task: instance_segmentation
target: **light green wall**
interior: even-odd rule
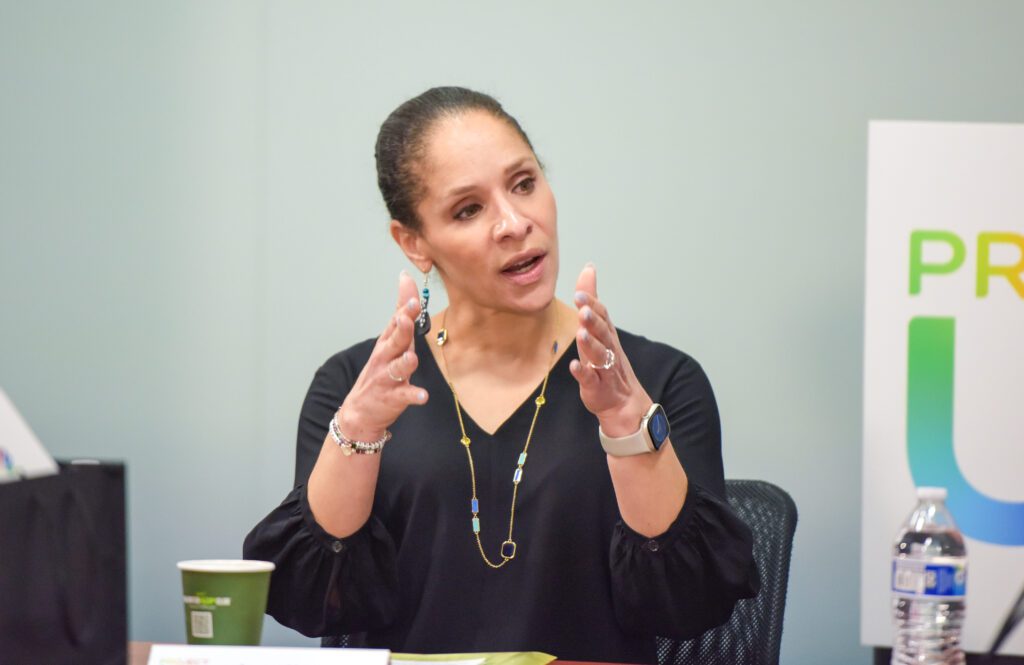
[[[866,126],[870,118],[1024,122],[1022,4],[929,2],[528,3],[0,2],[0,382],[55,455],[121,458],[129,463],[132,638],[174,641],[182,638],[176,559],[238,555],[244,532],[279,501],[290,485],[296,414],[313,371],[329,354],[377,332],[390,312],[402,259],[388,237],[373,170],[373,142],[378,125],[396,103],[434,84],[464,84],[496,94],[521,119],[547,165],[559,201],[563,271],[559,293],[568,297],[578,268],[589,259],[599,267],[599,289],[620,326],[680,346],[700,359],[712,378],[722,409],[727,476],[767,478],[789,490],[801,508],[782,655],[785,663],[869,662],[869,652],[857,644]],[[310,643],[268,621],[267,643]]]

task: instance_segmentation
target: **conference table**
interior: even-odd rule
[[[983,663],[987,665],[1020,665],[1024,662],[1024,658],[1017,656],[996,656],[990,660],[980,654],[967,654],[966,665],[979,665]],[[147,665],[150,649],[154,642],[130,642],[128,665]],[[873,665],[888,665],[891,653],[889,649],[874,648]],[[618,665],[608,663],[560,660],[553,661],[558,665]]]
[[[150,649],[154,643],[150,642],[138,642],[134,641],[129,643],[129,654],[128,665],[147,665]],[[606,663],[601,663],[578,661],[557,660],[553,662],[562,665],[610,665]]]

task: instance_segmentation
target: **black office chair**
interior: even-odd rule
[[[325,648],[343,648],[349,646],[349,635],[339,635],[337,636],[323,636],[321,639],[321,646]]]
[[[657,652],[659,665],[748,665],[773,665],[778,664],[792,544],[797,518],[796,504],[784,490],[768,482],[753,480],[726,480],[727,498],[738,516],[748,524],[754,535],[754,555],[760,572],[762,587],[757,597],[739,601],[729,621],[718,628],[707,631],[700,638],[684,641],[657,637]],[[348,645],[348,636],[322,637],[322,647],[344,647]]]
[[[784,490],[768,482],[755,480],[726,480],[727,499],[737,515],[747,523],[753,533],[755,558],[761,578],[761,591],[755,598],[739,600],[728,622],[692,640],[681,641],[657,637],[658,665],[733,665],[739,663],[747,665],[776,665],[779,661],[783,622],[793,538],[797,520],[797,510],[794,501]]]

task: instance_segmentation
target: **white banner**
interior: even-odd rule
[[[1024,585],[1024,408],[1021,378],[1024,374],[1024,125],[904,122],[870,123],[867,214],[861,608],[861,642],[868,645],[891,645],[890,581],[892,548],[898,529],[915,505],[915,486],[943,486],[949,490],[948,507],[966,539],[968,553],[967,608],[963,645],[967,651],[987,651],[1002,620]],[[1024,654],[1024,629],[1017,630],[1000,653]]]

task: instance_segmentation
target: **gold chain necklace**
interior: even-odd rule
[[[535,409],[523,450],[519,456],[513,478],[513,490],[507,539],[502,542],[500,553],[502,560],[499,564],[490,560],[484,550],[480,536],[481,529],[474,463],[471,451],[471,441],[466,432],[459,400],[452,381],[448,378],[447,383],[452,394],[461,434],[460,442],[466,451],[471,477],[472,495],[471,500],[472,528],[479,552],[486,565],[493,569],[499,569],[513,559],[516,553],[517,545],[513,538],[514,519],[518,488],[521,481],[529,447],[540,410],[546,403],[545,392],[558,348],[557,339],[552,345],[552,362],[543,380],[539,395],[534,399]],[[437,336],[437,344],[442,348],[441,353],[446,375],[450,377],[444,347],[449,337],[442,319],[442,327]],[[442,318],[446,319],[447,309]]]

